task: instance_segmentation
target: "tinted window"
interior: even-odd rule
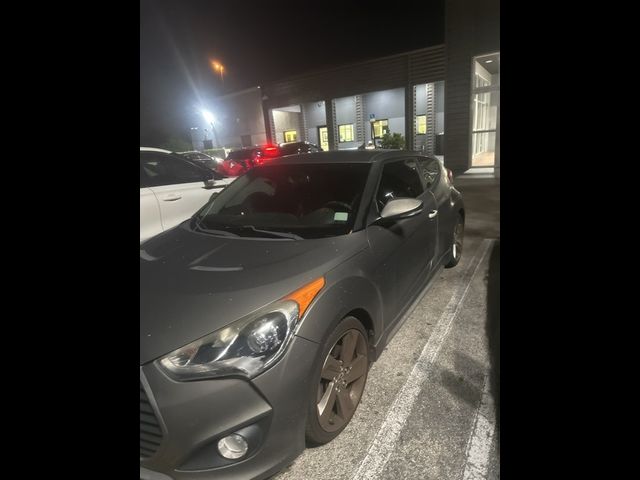
[[[227,160],[232,160],[237,163],[241,165],[246,169],[251,167],[253,165],[254,161],[253,162],[254,154],[258,154],[258,149],[244,149],[231,152],[227,155]]]
[[[408,160],[395,161],[384,165],[380,183],[376,197],[376,202],[380,211],[390,199],[399,198],[415,198],[422,194],[424,190],[419,176],[417,164],[415,159],[406,159]]]
[[[286,144],[280,146],[280,151],[281,155],[289,155],[301,153],[306,153],[317,152],[319,151],[318,147],[312,144],[302,143],[295,143],[293,144]]]
[[[290,155],[298,153],[299,148],[297,144],[290,144],[288,145],[282,145],[279,147],[279,151],[280,155]]]
[[[441,171],[440,167],[440,163],[437,159],[427,158],[419,158],[418,160],[426,186],[429,188],[433,187],[437,182],[439,178]]]
[[[248,149],[246,150],[239,150],[231,152],[228,154],[227,158],[230,159],[236,160],[245,159],[251,158],[254,153],[257,149]]]
[[[347,234],[352,230],[370,167],[370,164],[314,164],[266,165],[254,168],[231,184],[207,205],[196,218],[197,228],[228,231],[243,236],[269,236],[252,229],[249,225],[258,229],[292,233],[304,238],[314,238]]]
[[[225,177],[217,171],[218,165],[216,161],[209,158],[202,160],[191,160],[191,162],[204,168],[211,171],[210,173],[216,181]]]
[[[320,151],[317,146],[316,146],[312,144],[302,144],[299,149],[300,153],[311,153]]]
[[[199,162],[206,167],[211,169],[215,169],[217,166],[217,164],[215,160],[209,159],[204,159]]]
[[[151,186],[151,184],[143,166],[143,164],[141,160],[140,167],[140,188],[143,188]]]
[[[305,144],[296,143],[292,144],[280,145],[280,154],[284,156],[285,155],[289,155],[301,153],[307,153],[308,151]]]
[[[206,173],[200,168],[176,156],[161,153],[151,152],[141,152],[140,156],[141,166],[141,180],[143,174],[147,176],[149,186],[160,186],[186,183],[199,182],[203,181]]]
[[[205,155],[200,153],[194,152],[192,153],[186,153],[182,154],[184,157],[190,160],[199,160],[203,161],[208,159],[210,158]]]

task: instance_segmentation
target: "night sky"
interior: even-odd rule
[[[444,1],[314,1],[178,0],[140,0],[140,145],[156,146],[173,136],[188,139],[188,131],[199,106],[206,106],[210,99],[222,94],[262,84],[266,82],[307,71],[401,52],[444,43]],[[210,66],[210,58],[220,61],[226,69],[223,83]]]

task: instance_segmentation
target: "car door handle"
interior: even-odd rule
[[[169,202],[172,201],[176,201],[182,198],[183,197],[179,194],[169,194],[161,198],[163,199],[161,200]]]
[[[433,211],[429,212],[428,217],[431,219],[436,217],[438,213],[438,211],[436,210],[431,210]]]

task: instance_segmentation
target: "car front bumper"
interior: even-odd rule
[[[275,365],[251,381],[238,378],[225,378],[186,382],[177,382],[169,378],[152,363],[141,366],[141,447],[140,478],[147,480],[202,480],[206,479],[227,480],[256,480],[268,478],[292,462],[306,448],[304,435],[308,397],[312,370],[319,345],[300,337],[294,337],[285,354]],[[225,460],[217,451],[218,439],[241,429],[249,434],[249,451],[245,458],[235,461]],[[149,415],[143,413],[143,397],[146,392],[145,409],[153,408],[158,425],[162,432],[157,441],[159,445],[154,453],[146,453],[142,456],[143,421],[147,421]]]

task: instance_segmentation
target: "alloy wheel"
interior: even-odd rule
[[[361,332],[355,329],[351,329],[346,331],[334,345],[327,356],[323,365],[317,396],[317,413],[320,426],[327,432],[333,432],[343,427],[350,419],[358,405],[364,389],[368,367],[367,341]]]

